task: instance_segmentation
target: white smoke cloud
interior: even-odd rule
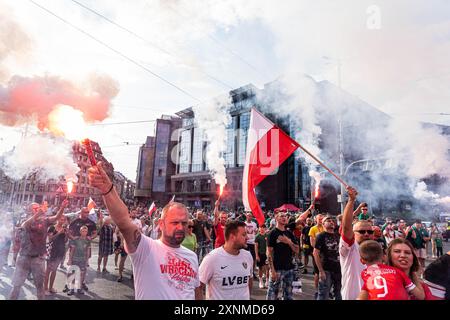
[[[41,135],[36,135],[27,137],[20,141],[14,150],[4,155],[3,170],[8,177],[15,179],[21,179],[26,175],[33,173],[38,173],[39,180],[44,181],[50,179],[57,179],[61,176],[77,181],[76,175],[79,171],[79,167],[74,163],[72,151],[72,143],[62,139],[57,139]]]
[[[208,144],[205,161],[214,179],[219,185],[224,186],[227,182],[226,175],[225,160],[223,155],[226,150],[227,132],[227,127],[231,122],[231,117],[228,109],[230,104],[229,97],[223,97],[214,100],[210,103],[201,104],[193,108],[195,115],[195,119],[197,127],[204,132],[204,136]]]
[[[12,236],[13,225],[13,221],[12,214],[7,212],[3,210],[0,210],[0,244],[3,245],[5,244],[5,241],[10,240]],[[7,262],[5,261],[0,261],[0,263]]]
[[[422,179],[435,174],[443,177],[450,178],[450,160],[448,156],[448,150],[450,150],[450,139],[442,134],[438,128],[434,127],[425,127],[420,123],[412,121],[406,121],[398,118],[392,120],[388,131],[392,139],[391,149],[388,154],[393,158],[398,160],[405,168],[410,177],[418,179]]]
[[[428,201],[437,204],[446,205],[450,205],[450,197],[448,196],[442,197],[438,194],[432,192],[428,190],[426,183],[422,181],[418,182],[414,190],[413,196],[417,199],[423,201]]]

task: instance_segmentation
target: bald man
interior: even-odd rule
[[[356,200],[357,192],[354,188],[350,187],[346,190],[348,191],[349,199],[344,210],[342,221],[341,237],[339,245],[340,262],[342,277],[341,283],[342,283],[341,295],[343,300],[356,300],[363,284],[361,273],[366,267],[361,262],[359,251],[359,245],[367,240],[371,240],[373,236],[372,224],[366,220],[360,220],[353,224],[353,214],[354,204]]]
[[[130,256],[133,265],[135,296],[136,300],[193,300],[201,297],[199,288],[198,263],[196,254],[185,247],[181,246],[186,234],[189,217],[187,209],[182,203],[171,202],[163,208],[159,224],[161,232],[161,238],[157,240],[152,239],[142,234],[131,219],[127,208],[118,195],[110,179],[99,162],[96,166],[89,168],[89,183],[94,187],[100,190],[111,217],[121,232],[125,243],[125,249]]]

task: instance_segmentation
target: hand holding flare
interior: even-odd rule
[[[92,148],[92,146],[90,140],[91,139],[86,138],[82,140],[81,143],[85,146],[86,152],[90,161],[91,165],[94,166],[97,164]]]

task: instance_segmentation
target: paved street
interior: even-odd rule
[[[47,298],[48,300],[100,300],[104,299],[111,300],[130,300],[134,299],[133,281],[130,279],[131,273],[131,265],[129,257],[125,264],[124,280],[121,284],[117,282],[118,272],[114,267],[114,255],[110,256],[108,263],[108,274],[97,273],[97,242],[93,242],[92,256],[90,260],[90,267],[87,274],[86,281],[89,290],[83,295],[68,296],[67,294],[61,292],[65,283],[65,272],[59,269],[55,282],[55,289],[59,292]],[[314,300],[314,291],[311,260],[310,265],[307,269],[309,274],[302,275],[303,288],[303,292],[299,294],[294,295],[295,300]],[[0,275],[0,300],[6,299],[11,289],[11,279],[14,269],[10,267],[6,267],[1,270]],[[33,285],[27,280],[22,288],[19,299],[32,300],[36,299],[36,293]],[[266,289],[259,289],[258,283],[255,279],[251,298],[254,300],[265,300]],[[444,253],[450,250],[450,242],[444,242]],[[428,264],[432,260],[427,260]]]
[[[107,268],[110,273],[104,274],[96,272],[97,266],[98,248],[96,240],[92,245],[92,255],[86,278],[86,283],[89,289],[84,295],[77,295],[69,296],[61,291],[64,287],[66,278],[64,270],[59,269],[55,281],[54,288],[59,292],[46,298],[50,300],[100,300],[104,299],[121,300],[129,300],[134,299],[134,295],[133,282],[130,278],[131,274],[131,265],[130,258],[127,258],[125,266],[124,279],[122,283],[117,282],[118,272],[114,267],[114,255],[111,255],[108,260],[108,264]],[[7,299],[11,287],[11,280],[14,270],[14,268],[3,268],[0,274],[0,299]],[[36,292],[33,284],[27,280],[22,288],[19,298],[29,300],[36,299]]]

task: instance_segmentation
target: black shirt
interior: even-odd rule
[[[336,272],[340,272],[339,251],[339,244],[340,236],[336,233],[321,232],[317,235],[316,240],[315,248],[320,250],[320,258],[322,265],[323,269],[326,271]]]
[[[50,246],[50,259],[60,258],[64,256],[65,252],[66,234],[65,232],[61,233],[60,233],[55,237],[53,239],[49,244]],[[54,235],[58,233],[53,225],[48,228],[48,233]]]
[[[446,288],[446,292],[445,299],[450,300],[450,254],[445,254],[434,261],[425,269],[424,274],[424,279],[430,282],[441,286]]]
[[[292,261],[294,253],[289,245],[278,241],[278,237],[284,235],[291,239],[294,244],[299,244],[292,232],[288,230],[282,231],[276,228],[269,233],[268,240],[268,246],[273,248],[273,263],[276,271],[283,270],[290,270],[294,268]]]
[[[309,232],[312,226],[308,226],[308,225],[303,228],[302,233],[304,236],[303,240],[304,238],[303,244],[306,245],[311,246]]]
[[[88,227],[88,235],[86,236],[90,237],[94,234],[93,233],[97,231],[97,228],[96,223],[89,219],[83,220],[81,218],[77,218],[70,223],[69,228],[70,231],[73,237],[78,237],[80,236],[80,228],[84,225]]]
[[[209,229],[209,225],[207,221],[200,221],[196,219],[193,220],[194,224],[193,232],[196,236],[197,240],[197,242],[201,242],[206,240],[206,235],[204,231],[205,226],[208,230]]]

